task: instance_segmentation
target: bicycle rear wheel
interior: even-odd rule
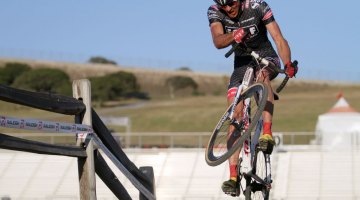
[[[270,192],[270,188],[268,188],[263,184],[253,179],[252,178],[249,185],[247,185],[245,192],[245,200],[268,200],[269,198]],[[253,169],[253,174],[254,172],[256,176],[270,185],[271,180],[270,173],[268,170],[266,162],[266,156],[270,155],[266,155],[263,151],[257,150],[256,153]]]
[[[212,166],[216,166],[222,163],[226,160],[238,149],[239,149],[245,140],[245,139],[249,137],[251,132],[255,127],[261,116],[265,106],[267,99],[268,92],[266,86],[262,83],[256,83],[251,86],[241,94],[238,102],[235,102],[237,105],[246,99],[250,99],[250,106],[248,110],[249,116],[249,123],[246,130],[244,126],[236,125],[235,131],[230,133],[230,127],[234,126],[234,122],[230,118],[231,106],[229,106],[217,124],[211,136],[206,149],[205,154],[206,161],[208,165]]]

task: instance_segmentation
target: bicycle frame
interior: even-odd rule
[[[235,97],[233,101],[231,110],[230,114],[230,118],[231,120],[233,119],[233,115],[235,111],[236,104],[233,102],[238,102],[239,100],[239,98],[242,92],[243,91],[249,87],[253,82],[254,73],[254,69],[250,67],[246,70],[243,80],[243,82],[238,88]],[[244,104],[244,108],[246,107]]]
[[[231,110],[230,114],[230,118],[231,120],[233,119],[233,115],[235,111],[236,104],[234,102],[238,102],[240,96],[242,92],[242,91],[246,90],[249,86],[258,81],[254,74],[254,70],[252,67],[248,67],[244,75],[244,77],[242,83],[238,88],[234,99],[233,101]],[[265,59],[260,57],[259,55],[254,52],[251,52],[251,57],[252,55],[255,59],[259,67],[260,65],[260,63],[265,65],[265,67],[261,69],[260,70],[260,74],[262,70],[264,70],[268,65],[269,67],[270,62]],[[244,104],[244,108],[246,107]],[[255,77],[255,81],[254,79]]]

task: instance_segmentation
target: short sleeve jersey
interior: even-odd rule
[[[208,10],[208,14],[209,24],[216,22],[221,22],[224,28],[224,33],[230,33],[239,28],[243,28],[249,33],[248,37],[245,41],[248,47],[257,52],[260,56],[265,57],[271,57],[275,58],[277,55],[270,42],[268,38],[267,33],[266,25],[274,21],[275,21],[272,11],[268,4],[262,0],[242,0],[240,8],[239,15],[236,19],[231,19],[218,5],[214,5],[210,6]],[[238,57],[245,56],[242,51],[236,51],[235,54],[236,55],[235,59]]]

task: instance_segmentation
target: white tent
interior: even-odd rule
[[[316,127],[316,134],[317,142],[322,145],[324,149],[349,149],[356,145],[360,145],[360,113],[351,107],[342,95],[337,102],[327,113],[323,114],[318,117],[318,121]]]

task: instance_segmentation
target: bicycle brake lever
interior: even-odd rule
[[[281,92],[281,91],[285,86],[290,78],[287,74],[286,76],[282,82],[276,90],[277,93]],[[297,66],[298,65],[298,61],[296,60],[292,63]],[[281,70],[281,73],[285,73],[285,70]]]

